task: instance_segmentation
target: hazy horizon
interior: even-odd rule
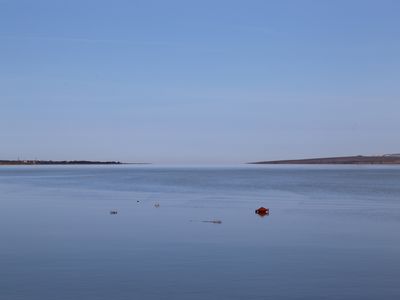
[[[336,156],[400,153],[398,133],[400,126],[399,78],[400,22],[398,15],[400,1],[203,1],[199,2],[173,1],[18,1],[2,0],[0,4],[0,121],[0,159],[84,160],[115,160],[130,162],[210,164]]]
[[[137,164],[164,165],[168,166],[179,165],[184,165],[193,166],[208,165],[212,166],[221,165],[232,165],[245,164],[257,162],[268,161],[268,160],[263,159],[255,161],[251,160],[237,162],[223,161],[185,161],[164,162],[138,161],[123,161],[115,159],[98,159],[98,161],[107,161],[113,161],[125,164]],[[89,158],[73,158],[69,159],[57,158],[53,159],[39,158],[36,157],[34,158],[16,157],[18,158],[6,159],[7,160],[30,161],[34,160],[51,161],[97,161],[93,159]],[[271,159],[276,161],[283,160],[291,160],[312,159],[336,157],[331,155],[324,155],[326,156],[302,157],[295,157],[283,158]],[[365,156],[373,156],[400,155],[396,153],[384,153],[364,154],[358,153],[360,154],[343,155],[343,157],[348,156],[356,156],[360,155]],[[0,161],[5,159],[1,158],[0,157]]]

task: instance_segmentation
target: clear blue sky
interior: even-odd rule
[[[4,159],[24,158],[55,159],[92,159],[153,162],[158,163],[229,163],[270,159],[400,152],[400,1],[280,0],[273,1],[229,0],[175,1],[27,0],[0,0],[0,157]]]

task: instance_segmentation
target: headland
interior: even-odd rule
[[[330,157],[322,158],[298,159],[288,160],[261,161],[257,162],[251,162],[248,164],[381,164],[379,165],[386,164],[400,164],[400,154],[386,154],[388,155],[368,156],[360,155],[356,156]]]

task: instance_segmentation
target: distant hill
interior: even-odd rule
[[[373,156],[352,156],[338,157],[318,158],[304,159],[286,160],[268,161],[252,162],[249,164],[400,164],[400,154],[389,154],[391,155]]]

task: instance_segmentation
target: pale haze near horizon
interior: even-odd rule
[[[117,160],[130,162],[177,163],[234,163],[262,160],[400,152],[399,83],[400,58],[400,2],[396,1],[75,1],[37,1],[1,0],[0,5],[0,159],[63,159]]]

